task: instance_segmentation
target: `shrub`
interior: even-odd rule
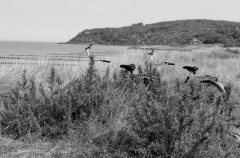
[[[197,84],[193,81],[186,86],[180,85],[177,79],[175,82],[175,86],[169,89],[166,83],[155,85],[156,91],[149,91],[142,85],[135,89],[131,94],[131,101],[128,102],[130,110],[125,118],[127,122],[128,127],[119,130],[113,134],[109,133],[108,137],[100,136],[102,138],[102,142],[107,142],[108,147],[108,151],[115,153],[123,153],[129,157],[206,157],[204,156],[216,157],[225,156],[228,152],[233,144],[233,139],[228,136],[228,125],[229,121],[226,109],[224,107],[230,102],[226,102],[220,97],[213,97],[214,91],[209,86],[207,92],[204,86]],[[222,140],[220,141],[220,136]]]
[[[104,90],[106,86],[102,86],[98,76],[94,67],[94,58],[90,57],[89,67],[84,76],[73,81],[65,87],[62,87],[62,81],[57,75],[53,66],[50,72],[49,77],[45,84],[36,85],[34,78],[30,79],[27,79],[25,70],[23,73],[21,81],[17,83],[16,87],[10,90],[8,93],[1,95],[5,109],[1,111],[1,117],[2,135],[11,135],[15,140],[25,136],[31,136],[32,133],[39,136],[49,137],[53,138],[60,137],[68,133],[68,131],[74,121],[79,121],[81,122],[87,119],[92,114],[97,112],[103,101]]]
[[[43,88],[43,83],[37,86],[34,79],[35,78],[27,79],[26,75],[26,71],[24,70],[21,81],[17,83],[16,87],[12,89],[7,93],[1,96],[4,106],[4,110],[1,111],[2,121],[1,119],[2,133],[4,135],[11,135],[15,140],[26,135],[31,136],[31,133],[34,133],[39,136],[57,136],[61,133],[65,133],[66,131],[67,123],[65,119],[66,115],[65,111],[66,111],[65,106],[62,106],[64,102],[63,94],[60,87],[62,82],[56,76],[54,68],[52,68],[49,77],[46,84],[49,86]]]
[[[163,80],[159,71],[150,64],[146,63],[144,68],[138,67],[139,74],[146,74],[154,79],[149,84],[151,88],[147,89],[143,82],[129,78],[114,78],[113,80],[109,78],[110,69],[106,69],[106,73],[102,78],[97,72],[95,68],[94,57],[91,55],[88,69],[84,75],[72,81],[67,85],[63,87],[62,82],[53,66],[45,84],[36,85],[34,78],[28,79],[25,70],[19,83],[6,94],[1,95],[4,105],[4,110],[1,111],[1,117],[2,135],[11,135],[14,139],[27,138],[31,138],[36,135],[40,138],[44,137],[58,139],[64,136],[71,137],[73,130],[79,144],[83,144],[84,147],[89,147],[91,152],[87,153],[89,157],[177,157],[181,158],[190,157],[225,157],[232,153],[238,156],[238,152],[234,145],[234,141],[229,134],[229,125],[239,121],[233,115],[234,108],[237,103],[231,97],[231,85],[227,86],[229,94],[223,99],[215,89],[207,85],[200,84],[193,80],[185,84],[179,79],[172,80],[171,82]]]

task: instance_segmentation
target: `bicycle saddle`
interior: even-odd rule
[[[134,69],[135,70],[136,67],[135,64],[130,64],[128,65],[120,65],[120,67],[125,69],[126,71],[130,71],[131,75]]]
[[[199,68],[195,66],[183,66],[183,69],[189,70],[187,71],[194,73],[192,74],[196,74],[196,72]]]

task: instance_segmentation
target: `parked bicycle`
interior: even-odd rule
[[[133,72],[136,68],[136,66],[135,64],[131,64],[127,65],[123,64],[119,66],[125,70],[125,75],[122,76],[122,79],[127,79],[127,86],[132,83],[133,83],[137,84],[135,83],[143,82],[146,87],[148,87],[148,89],[149,91],[151,87],[151,83],[155,80],[153,79],[156,79],[156,76],[153,76],[146,73],[140,74],[133,74]],[[147,54],[147,55],[151,55],[151,58],[152,62],[155,67],[155,68],[159,66],[168,65],[176,65],[173,63],[169,63],[171,62],[165,61],[160,63],[156,63],[153,59],[152,57],[154,50],[152,52]]]
[[[93,44],[93,42],[91,42],[85,49],[81,54],[80,52],[78,59],[79,57],[78,64],[79,66],[79,62],[81,57],[83,53],[87,53],[89,58],[91,55],[90,50]],[[111,63],[111,61],[109,60],[103,59],[105,58],[99,58],[101,59],[96,59],[93,61],[98,61],[107,63]]]
[[[183,66],[183,69],[186,69],[189,73],[185,82],[186,84],[189,81],[190,77],[196,79],[201,83],[209,84],[215,87],[220,91],[223,96],[226,95],[226,91],[223,85],[219,82],[217,77],[209,76],[211,75],[195,76],[195,75],[199,69],[198,67],[194,66]]]
[[[185,84],[188,83],[188,82],[191,76],[191,80],[193,78],[199,81],[200,83],[207,84],[211,85],[215,87],[221,92],[222,96],[226,96],[227,95],[226,88],[219,82],[217,77],[209,76],[211,75],[199,76],[195,76],[195,75],[199,69],[197,66],[183,66],[183,69],[186,69],[189,73],[189,74],[186,79],[185,82]],[[155,62],[153,58],[154,50],[154,48],[150,53],[146,54],[152,56],[150,57],[152,62],[153,62],[155,66],[159,66],[163,64],[159,64]],[[166,61],[164,62],[168,64],[169,65],[176,65],[173,63],[169,63]]]
[[[200,81],[200,83],[210,84],[210,85],[214,86],[224,95],[226,95],[226,91],[223,85],[219,82],[218,83],[218,79],[217,77],[213,77],[209,75],[201,76],[196,76],[195,75],[199,69],[197,66],[183,66],[183,69],[186,69],[189,73],[189,74],[186,79],[185,83],[187,83],[192,75],[193,77],[194,75],[194,78]],[[160,65],[156,63],[153,59],[154,49],[149,53],[146,55],[150,55],[151,57],[152,62],[157,66]],[[170,65],[172,64],[170,63],[169,63]]]
[[[141,74],[135,74],[133,73],[136,68],[136,65],[134,64],[122,64],[121,63],[120,68],[122,68],[125,70],[125,74],[123,75],[121,79],[126,79],[127,81],[127,86],[132,83],[137,83],[142,81],[147,88],[148,86],[148,91],[150,88],[150,83],[152,83],[154,79],[154,76],[151,76],[145,73]],[[185,81],[185,85],[191,79],[195,79],[199,81],[199,83],[208,84],[213,86],[217,88],[221,93],[224,97],[226,94],[226,90],[223,85],[219,82],[217,77],[213,77],[209,75],[201,76],[195,76],[195,75],[199,69],[197,66],[183,66],[183,69],[186,69],[189,73]],[[153,58],[154,50],[154,48],[150,53],[146,54],[150,56],[151,61],[155,67],[155,68],[160,66],[169,65],[175,65],[175,63],[173,63],[166,61],[159,63],[155,62]],[[99,61],[108,63],[112,62],[110,61],[102,58],[94,61]],[[89,51],[91,47],[93,44],[91,43],[85,50],[84,52]]]

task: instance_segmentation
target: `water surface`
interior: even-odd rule
[[[51,53],[55,53],[64,54],[71,52],[79,52],[79,53],[83,52],[88,45],[83,45],[65,44],[47,43],[27,42],[6,42],[0,41],[0,56],[5,55],[14,54],[12,55],[26,54],[39,55],[43,55]],[[91,49],[91,52],[107,52],[105,51],[114,52],[122,52],[128,47],[120,46],[109,46],[97,45],[93,45]]]

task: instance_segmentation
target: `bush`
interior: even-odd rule
[[[103,101],[104,90],[105,90],[104,86],[100,84],[99,76],[98,76],[94,67],[94,58],[90,57],[89,67],[84,76],[73,81],[63,88],[61,80],[57,75],[53,66],[46,84],[36,85],[34,78],[30,79],[27,79],[25,70],[23,73],[21,81],[17,83],[16,87],[5,94],[1,96],[4,106],[4,110],[1,111],[2,121],[1,119],[2,133],[4,135],[11,135],[15,140],[25,136],[30,136],[34,133],[35,135],[53,138],[60,137],[67,134],[69,129],[74,121],[83,122],[94,113],[97,113]]]
[[[1,119],[2,133],[4,135],[11,135],[14,139],[18,139],[27,135],[31,137],[31,133],[34,133],[39,136],[51,136],[55,137],[62,133],[66,132],[65,128],[67,124],[65,118],[66,114],[66,107],[62,106],[64,102],[63,94],[60,87],[61,83],[60,78],[56,77],[54,68],[52,68],[47,83],[48,87],[43,87],[43,83],[37,86],[34,78],[27,79],[26,75],[26,71],[23,72],[22,78],[20,82],[18,82],[15,88],[10,90],[9,92],[1,96],[5,108],[1,112],[2,121]]]
[[[113,79],[109,78],[110,69],[106,69],[106,74],[102,77],[98,75],[94,65],[94,57],[90,56],[89,67],[84,75],[73,81],[64,87],[53,66],[46,84],[36,85],[34,78],[28,79],[24,70],[21,81],[19,81],[15,88],[0,96],[4,104],[4,110],[1,111],[1,123],[3,135],[11,136],[15,139],[26,138],[31,138],[36,135],[39,139],[44,137],[58,139],[64,137],[72,137],[72,129],[78,143],[90,148],[88,153],[89,157],[180,157],[225,157],[233,153],[236,157],[239,153],[235,147],[234,140],[229,134],[229,125],[238,121],[233,115],[234,107],[236,103],[231,98],[231,86],[229,86],[229,93],[226,98],[222,98],[215,89],[210,86],[200,84],[193,80],[186,84],[181,84],[184,82],[179,79],[169,82],[162,80],[161,75],[151,64],[146,63],[144,68],[138,67],[138,73],[150,75],[153,79],[150,83],[149,89],[140,81],[134,82],[130,79],[121,79],[117,77]]]
[[[124,120],[127,121],[127,127],[117,131],[109,132],[107,136],[103,135],[100,136],[102,144],[104,141],[108,146],[108,151],[115,153],[123,153],[129,157],[204,157],[207,155],[213,157],[217,157],[224,156],[234,143],[232,138],[229,138],[228,129],[229,117],[233,115],[224,107],[231,104],[220,97],[214,97],[216,92],[213,88],[200,85],[193,81],[188,84],[188,86],[182,86],[176,79],[175,86],[169,89],[164,82],[156,87],[155,91],[149,91],[142,85],[135,89],[131,93],[131,101],[128,102],[130,110]],[[222,146],[227,146],[226,148],[222,148]]]

